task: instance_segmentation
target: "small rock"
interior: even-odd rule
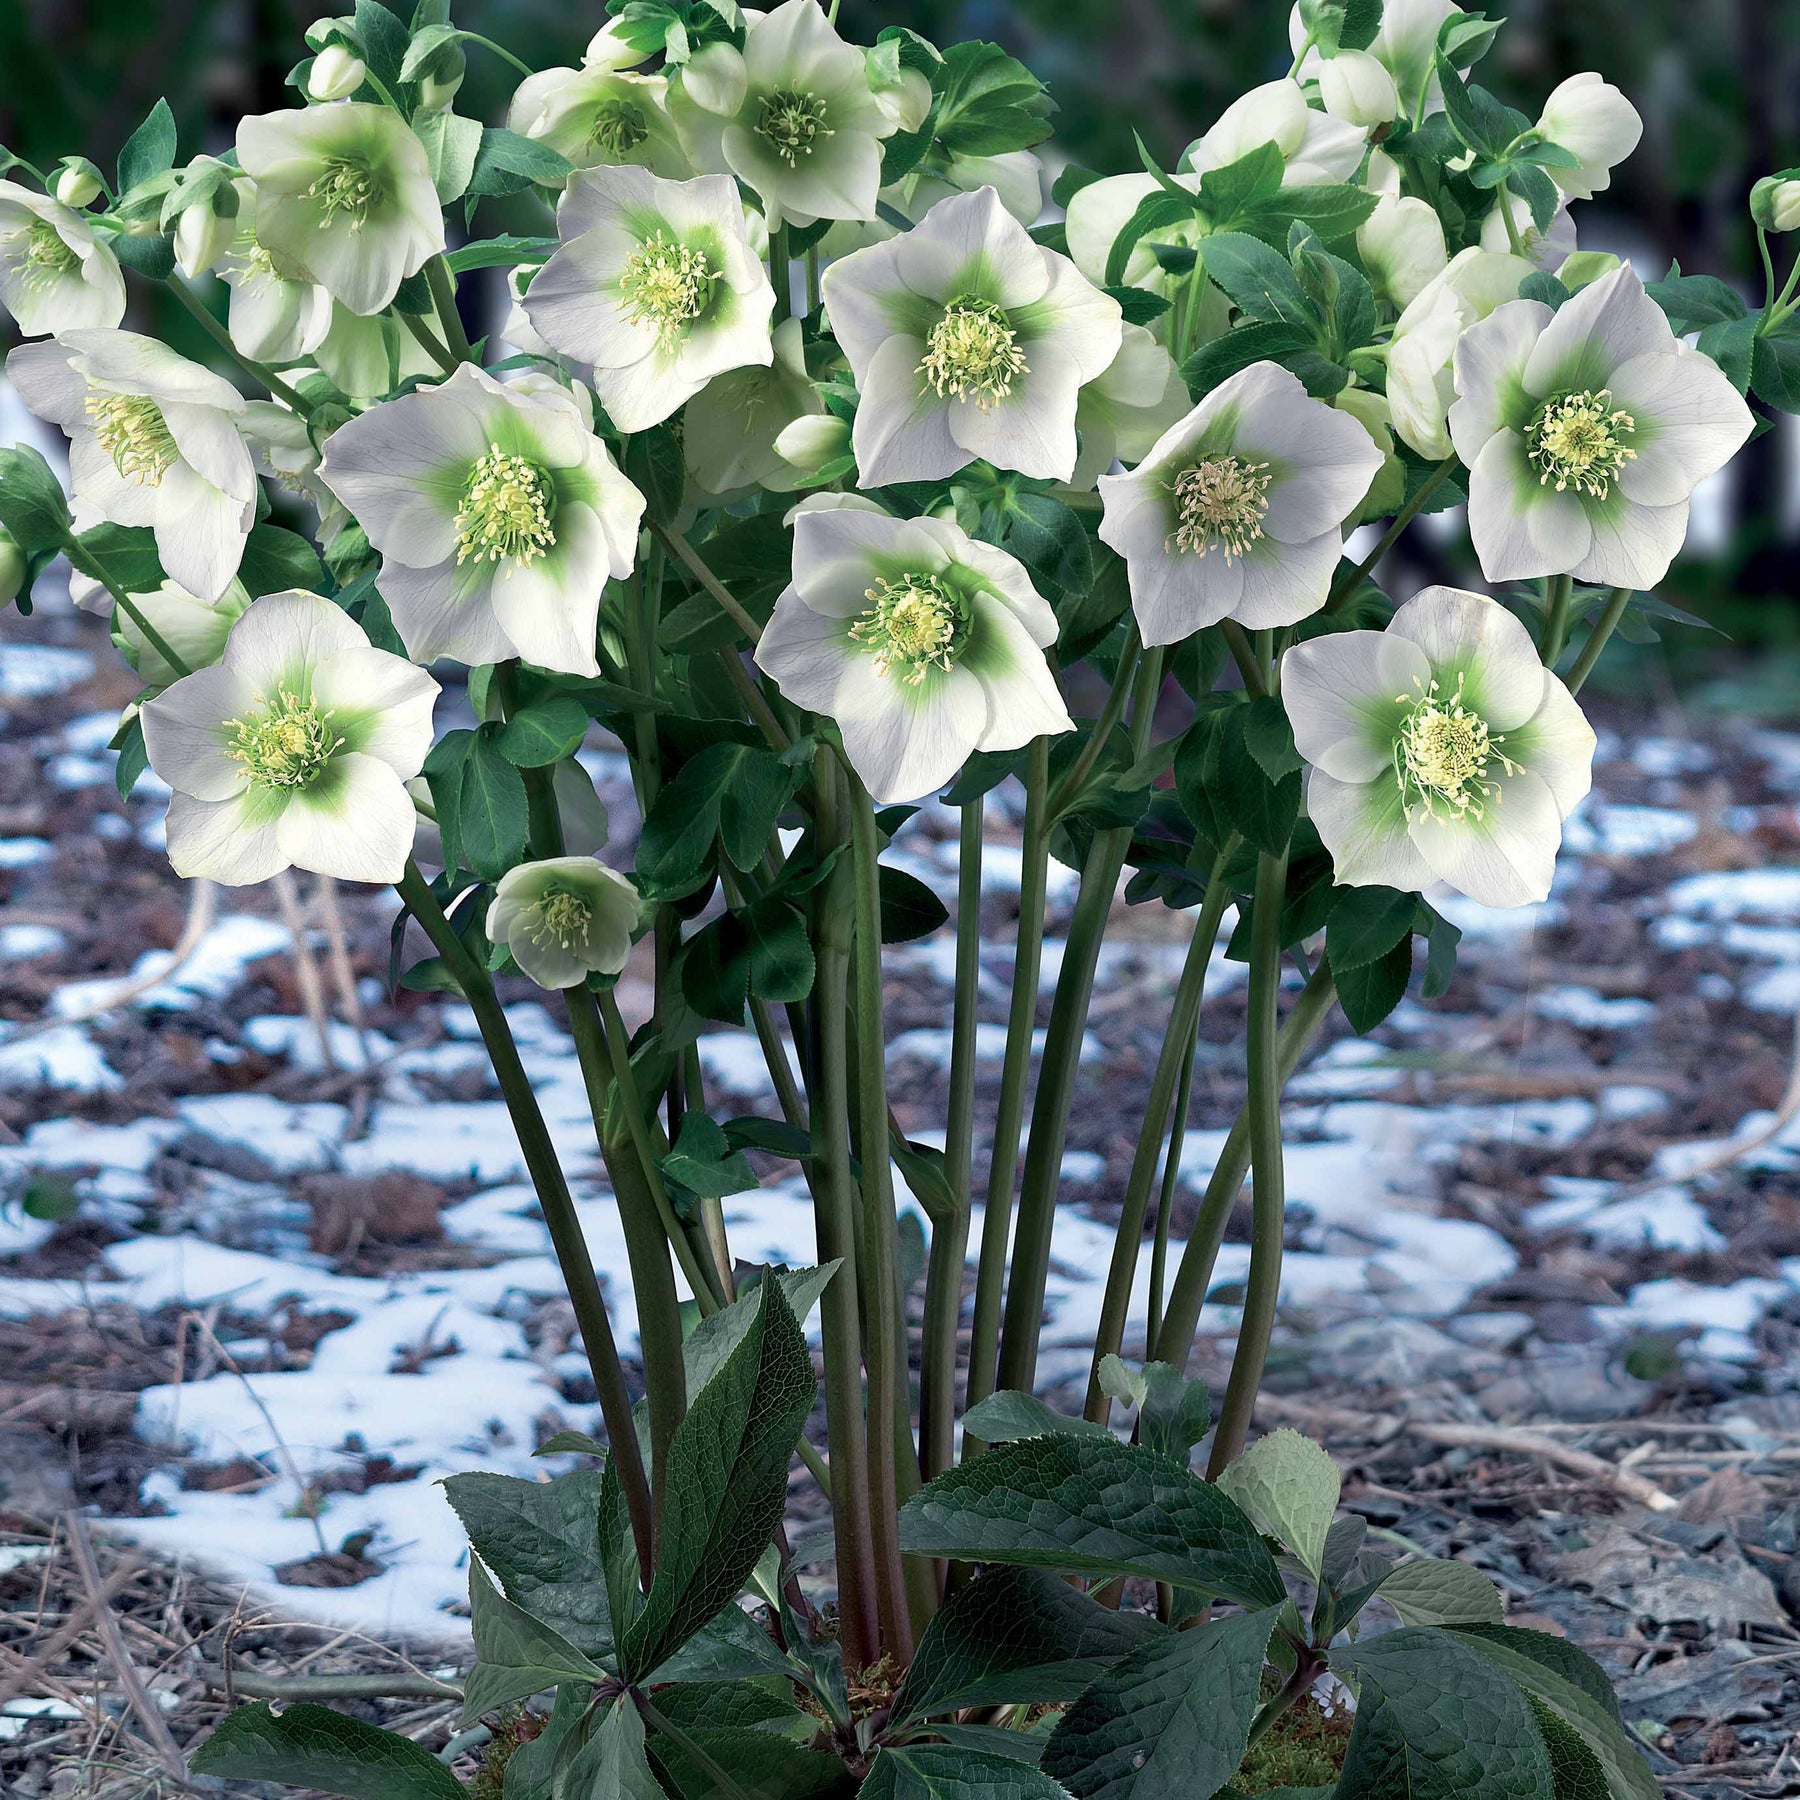
[[[1535,1409],[1542,1415],[1575,1422],[1607,1420],[1629,1416],[1642,1410],[1657,1394],[1656,1384],[1635,1379],[1614,1363],[1603,1347],[1586,1345],[1547,1346],[1527,1363],[1526,1374],[1535,1395]]]
[[[1347,1321],[1320,1333],[1311,1346],[1314,1363],[1357,1385],[1406,1385],[1439,1376],[1465,1372],[1478,1360],[1491,1359],[1491,1353],[1472,1349],[1441,1331],[1420,1321],[1402,1318],[1372,1318]]]
[[[1447,1321],[1446,1328],[1450,1334],[1464,1342],[1501,1353],[1514,1348],[1533,1330],[1534,1322],[1532,1314],[1521,1312],[1487,1312],[1466,1314]]]
[[[311,1207],[310,1247],[316,1252],[339,1257],[369,1243],[385,1245],[437,1241],[444,1235],[438,1212],[443,1198],[439,1188],[418,1176],[403,1172],[391,1172],[367,1177],[322,1174],[302,1183],[301,1194]]]

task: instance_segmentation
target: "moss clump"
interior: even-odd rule
[[[1283,1787],[1321,1787],[1337,1782],[1352,1728],[1352,1719],[1343,1711],[1329,1716],[1308,1696],[1289,1709],[1249,1750],[1231,1786],[1235,1792],[1250,1797]]]

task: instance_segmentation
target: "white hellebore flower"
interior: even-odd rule
[[[1513,300],[1467,331],[1455,350],[1456,401],[1447,418],[1457,453],[1470,471],[1469,527],[1484,574],[1490,582],[1567,573],[1589,582],[1648,589],[1662,579],[1685,537],[1691,494],[1700,481],[1723,466],[1748,437],[1754,421],[1741,396],[1711,359],[1681,344],[1633,271],[1624,265],[1578,292],[1557,313],[1538,301]]]
[[[153,528],[161,564],[169,578],[206,601],[218,598],[237,571],[254,516],[256,485],[252,458],[238,427],[247,403],[230,383],[148,337],[122,330],[79,329],[13,350],[6,369],[26,406],[68,433],[75,515],[79,529],[100,520]]]
[[[1134,471],[1099,480],[1105,511],[1098,535],[1124,558],[1141,638],[1146,645],[1173,644],[1228,616],[1253,629],[1291,624],[1323,606],[1342,550],[1344,521],[1356,511],[1384,462],[1382,454],[1358,420],[1308,396],[1297,376],[1265,361],[1227,378],[1160,439]]]
[[[418,273],[445,245],[443,217],[424,148],[401,115],[387,106],[346,100],[241,119],[236,138],[239,163],[256,185],[255,238],[285,277],[318,283],[354,312],[372,316],[390,306],[404,277]]]
[[[639,893],[630,881],[591,856],[569,855],[518,865],[500,878],[484,925],[490,942],[505,946],[523,974],[542,988],[559,989],[584,985],[590,973],[618,974],[625,965],[642,908]]]
[[[1575,155],[1579,160],[1576,168],[1549,166],[1547,171],[1559,187],[1575,198],[1588,199],[1609,187],[1611,168],[1630,157],[1642,137],[1642,119],[1621,91],[1590,70],[1567,78],[1550,93],[1536,126],[1542,138]]]
[[[1442,96],[1434,64],[1441,27],[1463,10],[1451,0],[1387,0],[1376,35],[1365,49],[1393,78],[1401,116],[1416,118],[1442,110]],[[1307,27],[1297,4],[1290,13],[1289,33],[1292,50],[1298,55],[1307,41]],[[1303,78],[1319,78],[1323,87],[1323,60],[1315,48],[1307,51],[1298,71]]]
[[[666,177],[683,178],[693,173],[667,106],[665,76],[633,73],[604,59],[577,69],[553,68],[528,76],[515,92],[507,114],[507,128],[557,150],[577,168],[634,163]]]
[[[54,198],[11,181],[0,181],[0,302],[24,336],[40,336],[68,328],[117,326],[124,315],[126,296],[122,272],[112,249],[101,241],[87,218]]]
[[[973,751],[1017,749],[1041,735],[1074,729],[1043,651],[1058,635],[1055,616],[1016,558],[972,539],[949,521],[924,517],[903,521],[862,507],[805,505],[794,516],[794,582],[779,598],[756,651],[756,661],[793,703],[836,719],[849,760],[873,795],[884,802],[915,798],[947,783]]]
[[[431,744],[436,681],[404,660],[372,647],[361,627],[325,598],[293,590],[259,598],[232,627],[220,665],[185,676],[141,708],[150,767],[174,790],[167,817],[168,853],[176,873],[238,886],[258,882],[292,866],[348,880],[389,883],[399,880],[413,845],[415,812],[404,782],[419,772]]]
[[[1357,250],[1380,299],[1401,312],[1447,267],[1448,259],[1443,227],[1436,210],[1421,198],[1384,195],[1356,233]]]
[[[466,363],[443,384],[381,403],[338,429],[328,441],[319,476],[360,522],[384,560],[378,585],[410,654],[422,663],[447,655],[474,666],[517,656],[546,669],[594,677],[597,611],[607,580],[624,576],[632,565],[645,498],[619,470],[565,388],[508,386]]]
[[[278,271],[269,252],[258,243],[253,227],[256,210],[254,185],[241,177],[234,183],[239,201],[234,239],[221,257],[218,273],[229,289],[227,327],[234,346],[244,356],[263,363],[285,364],[313,356],[332,324],[334,302],[325,287],[308,280],[294,280]]]
[[[865,53],[841,40],[816,0],[787,0],[765,16],[750,18],[742,52],[728,43],[708,44],[684,64],[671,95],[671,109],[695,166],[732,175],[745,182],[762,202],[772,227],[787,220],[807,225],[817,219],[873,219],[882,166],[880,140],[893,134],[897,121],[872,93]]]
[[[1099,477],[1109,471],[1115,462],[1136,463],[1190,410],[1192,396],[1167,350],[1143,327],[1126,323],[1119,354],[1101,375],[1081,389],[1075,415],[1081,450],[1070,485],[1090,491]]]
[[[1441,879],[1482,904],[1511,908],[1547,897],[1564,820],[1589,789],[1596,736],[1558,676],[1542,667],[1527,629],[1497,601],[1467,591],[1432,586],[1400,607],[1385,631],[1356,631],[1318,637],[1289,649],[1281,664],[1281,697],[1309,770],[1305,801],[1343,886],[1384,885],[1411,892]]]
[[[946,477],[978,457],[1034,477],[1068,481],[1078,457],[1075,420],[1079,389],[1110,367],[1122,344],[1122,314],[1117,302],[1087,281],[1068,258],[1037,245],[991,189],[940,201],[912,230],[834,263],[822,279],[826,312],[854,371],[861,397],[853,431],[862,487]]]
[[[1526,199],[1503,188],[1482,223],[1479,240],[1481,249],[1499,253],[1510,252],[1515,233],[1522,255],[1538,269],[1553,273],[1577,248],[1577,230],[1566,199],[1560,201],[1547,227],[1540,231]],[[1513,233],[1508,232],[1507,219],[1510,215]]]
[[[682,442],[688,469],[697,485],[711,496],[732,496],[761,485],[780,492],[803,485],[803,478],[776,445],[786,428],[802,420],[826,417],[826,407],[805,365],[801,320],[791,318],[776,326],[772,336],[774,360],[768,367],[750,366],[716,378],[689,402],[684,417]]]
[[[190,672],[218,662],[232,627],[251,602],[246,590],[235,579],[216,602],[203,601],[174,582],[165,580],[155,589],[130,594],[136,609]],[[146,636],[138,621],[114,600],[113,596],[99,581],[73,570],[69,582],[71,599],[78,608],[108,620],[115,644],[148,686],[160,689],[172,684],[184,672],[171,666]]]
[[[720,373],[751,364],[768,365],[773,358],[769,322],[776,298],[766,272],[747,240],[744,212],[734,182],[721,174],[674,182],[633,166],[599,167],[571,176],[557,215],[562,245],[532,280],[523,304],[532,327],[553,349],[591,368],[594,387],[615,428],[636,432],[664,420]]]

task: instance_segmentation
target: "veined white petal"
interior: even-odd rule
[[[416,813],[400,777],[387,763],[373,756],[342,752],[332,758],[327,779],[312,787],[295,789],[275,825],[276,835],[284,856],[299,868],[345,880],[389,884],[399,881],[412,851]]]
[[[786,699],[810,711],[832,715],[838,692],[851,661],[868,654],[848,638],[850,617],[814,611],[791,586],[779,598],[756,646],[756,665],[773,679]]]
[[[988,696],[978,678],[962,664],[916,685],[874,671],[874,658],[863,656],[848,666],[836,699],[836,716],[849,760],[874,797],[884,803],[918,798],[943,786],[963,764],[988,724]]]
[[[1386,633],[1418,645],[1445,695],[1452,693],[1461,677],[1468,702],[1493,731],[1507,731],[1534,716],[1542,701],[1546,675],[1529,632],[1516,616],[1487,596],[1447,586],[1432,586],[1420,591],[1395,612]]]
[[[1390,886],[1405,892],[1420,890],[1433,879],[1435,871],[1409,837],[1399,784],[1389,773],[1361,783],[1343,783],[1316,766],[1309,770],[1306,780],[1307,811],[1332,857],[1335,880],[1343,886]]]
[[[950,434],[965,453],[964,460],[977,456],[1035,478],[1066,481],[1072,474],[1078,449],[1075,427],[1075,412],[1081,377],[1079,367],[1060,342],[1046,339],[1030,346],[1031,368],[1007,396],[984,406],[971,397],[938,403],[948,406]]]
[[[1241,563],[1242,581],[1230,615],[1249,630],[1291,625],[1319,611],[1328,598],[1331,583],[1342,554],[1343,540],[1341,529],[1334,527],[1309,540],[1285,544],[1271,537],[1251,546]]]
[[[206,802],[221,802],[240,792],[244,784],[244,768],[227,750],[224,722],[244,715],[257,699],[257,687],[242,674],[221,666],[198,670],[178,680],[140,708],[146,748],[153,771],[176,791]]]
[[[651,353],[658,341],[653,326],[625,305],[617,283],[639,240],[622,225],[599,223],[560,247],[534,278],[522,302],[527,318],[544,341],[580,362],[607,367],[629,366]]]
[[[1690,502],[1685,499],[1665,507],[1639,506],[1617,492],[1606,502],[1589,507],[1592,542],[1573,572],[1582,580],[1608,586],[1622,586],[1643,590],[1657,586],[1665,577],[1686,536]]]
[[[385,559],[377,585],[389,608],[392,620],[412,659],[425,664],[447,655],[472,666],[505,661],[515,654],[513,643],[499,622],[491,601],[493,565],[471,562],[459,564],[451,557],[429,569],[418,569]]]
[[[1430,681],[1430,665],[1418,645],[1389,631],[1352,631],[1321,636],[1293,646],[1281,659],[1281,699],[1293,729],[1297,748],[1306,761],[1341,783],[1360,784],[1392,775],[1396,700]]]
[[[919,338],[895,336],[883,343],[859,378],[862,395],[853,426],[853,446],[858,465],[858,485],[867,488],[908,481],[937,480],[954,473],[973,459],[974,452],[963,447],[950,430],[949,402],[940,398],[916,373],[926,347]]]
[[[166,817],[167,850],[172,868],[180,877],[211,879],[229,887],[256,884],[290,866],[290,859],[281,846],[278,833],[279,814],[261,796],[242,793],[230,799],[209,802],[178,792],[171,797]]]
[[[1642,283],[1630,266],[1623,264],[1575,294],[1549,320],[1531,354],[1523,377],[1525,389],[1539,399],[1574,390],[1598,390],[1609,386],[1613,372],[1632,358],[1655,352],[1673,355],[1676,341],[1665,314],[1645,293]]]
[[[794,590],[812,610],[834,617],[853,618],[869,610],[868,589],[885,566],[903,565],[912,573],[934,573],[945,568],[960,550],[960,542],[947,541],[942,522],[927,519],[905,520],[857,509],[810,510],[796,519],[793,558]],[[948,527],[958,541],[968,542],[954,526]]]
[[[606,580],[608,549],[605,529],[598,515],[585,504],[563,507],[556,516],[557,544],[553,552],[530,563],[513,563],[493,572],[489,604],[522,659],[541,667],[591,677],[598,676],[595,640],[599,604]]]
[[[1035,357],[1043,339],[1053,340],[1074,362],[1082,384],[1099,378],[1113,363],[1121,350],[1123,327],[1120,303],[1087,280],[1069,258],[1041,249],[1049,281],[1042,297],[1027,310],[1027,318],[1035,320],[1041,312],[1048,323],[1026,335],[1027,354]]]
[[[352,746],[356,752],[381,759],[404,780],[418,774],[431,747],[434,706],[440,692],[439,684],[426,672],[385,651],[364,644],[337,651],[314,666],[310,683],[316,703],[344,716],[355,716]]]
[[[1458,455],[1472,468],[1486,443],[1496,432],[1521,425],[1536,403],[1525,391],[1525,372],[1536,344],[1554,315],[1547,306],[1537,301],[1515,300],[1499,306],[1485,319],[1470,325],[1456,343],[1454,354],[1454,381],[1458,397],[1448,410],[1448,427]]]
[[[1010,311],[1043,298],[1052,278],[1041,249],[1003,206],[997,190],[990,186],[938,201],[912,229],[897,240],[896,268],[906,286],[917,295],[943,304],[968,291],[972,277],[979,277],[981,295]]]
[[[1644,506],[1670,506],[1687,499],[1699,481],[1723,467],[1747,439],[1755,421],[1735,387],[1711,359],[1697,353],[1649,354],[1629,360],[1614,370],[1609,383],[1615,406],[1631,415],[1636,428],[1628,441],[1635,457],[1621,466],[1616,477],[1618,489],[1630,500]]]
[[[1543,700],[1536,714],[1521,727],[1507,734],[1503,749],[1539,777],[1550,790],[1560,816],[1566,819],[1590,790],[1596,736],[1575,698],[1555,674],[1546,674]]]
[[[1490,772],[1501,792],[1488,801],[1479,820],[1418,813],[1408,827],[1412,842],[1433,873],[1479,903],[1504,909],[1544,900],[1549,895],[1561,833],[1561,818],[1549,786],[1529,769],[1510,773],[1496,768]]]
[[[223,666],[250,684],[256,693],[270,698],[283,683],[294,687],[307,681],[311,670],[330,657],[369,646],[363,629],[330,601],[318,595],[292,590],[265,595],[253,603],[232,629],[223,658]]]
[[[1075,728],[1041,647],[1013,611],[988,595],[976,602],[969,641],[957,666],[973,674],[986,692],[989,713],[975,741],[975,749],[1004,750],[1020,747],[1043,735],[1062,733]]]
[[[182,460],[170,465],[156,491],[154,527],[159,557],[168,576],[204,600],[217,600],[236,575],[253,519],[253,497],[236,498],[213,486]]]
[[[1469,531],[1484,575],[1490,583],[1573,571],[1587,554],[1593,542],[1593,528],[1579,495],[1542,481],[1527,456],[1523,437],[1503,431],[1489,439],[1471,467],[1468,514]]]
[[[895,237],[840,258],[826,269],[820,282],[823,302],[831,329],[855,370],[862,371],[887,339],[895,333],[907,308],[894,306],[895,295],[911,295],[901,278],[899,263],[903,237]]]

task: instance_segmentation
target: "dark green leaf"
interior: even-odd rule
[[[1554,1800],[1609,1800],[1610,1788],[1604,1768],[1597,1757],[1571,1725],[1542,1700],[1527,1691],[1527,1697],[1550,1759]]]
[[[1225,1595],[1249,1606],[1280,1604],[1285,1590],[1263,1540],[1236,1504],[1170,1459],[1114,1440],[1059,1434],[999,1446],[933,1481],[901,1509],[902,1546],[912,1552],[982,1562],[1018,1563],[1094,1575],[1135,1575]]]
[[[647,522],[661,524],[671,523],[680,508],[686,480],[685,462],[680,442],[670,424],[663,423],[633,434],[626,447],[622,470],[645,497]]]
[[[43,456],[29,445],[0,446],[0,523],[27,557],[61,548],[70,528],[70,516],[62,488]]]
[[[428,786],[442,844],[445,869],[453,871],[461,866],[462,846],[460,819],[464,772],[477,735],[471,729],[457,728],[448,732],[434,744],[427,756],[422,770]]]
[[[146,117],[121,148],[117,163],[117,191],[121,194],[171,169],[177,153],[177,134],[174,116],[165,98],[159,98]]]
[[[151,281],[167,280],[174,270],[175,261],[172,237],[162,235],[140,235],[120,231],[107,240],[121,263]]]
[[[1262,696],[1250,702],[1245,711],[1243,729],[1245,746],[1270,781],[1278,781],[1301,768],[1304,763],[1295,745],[1293,733],[1286,711],[1279,699],[1269,696]]]
[[[1015,495],[1007,512],[1006,548],[1022,562],[1036,585],[1053,599],[1060,594],[1085,594],[1094,582],[1094,563],[1089,537],[1078,515],[1068,506],[1046,494],[1025,492]]]
[[[1413,957],[1410,933],[1379,959],[1337,975],[1338,999],[1347,1019],[1359,1035],[1371,1031],[1385,1019],[1403,997],[1411,975]]]
[[[1179,225],[1191,226],[1198,213],[1198,199],[1182,197],[1160,188],[1142,199],[1114,240],[1104,272],[1106,286],[1121,285],[1133,251],[1147,234]]]
[[[1711,324],[1727,322],[1746,316],[1746,304],[1736,290],[1717,277],[1709,275],[1683,275],[1677,262],[1663,280],[1647,284],[1645,291],[1663,309],[1675,331],[1683,333]]]
[[[523,262],[541,262],[556,250],[558,241],[554,238],[501,235],[462,246],[447,255],[446,261],[453,275],[488,267],[511,267]]]
[[[315,592],[323,583],[324,572],[317,553],[309,541],[296,533],[265,523],[254,526],[246,540],[238,578],[251,598],[291,589]]]
[[[91,574],[103,573],[108,583],[132,595],[155,592],[165,579],[151,527],[124,527],[104,521],[77,535],[81,553],[78,565]]]
[[[817,1382],[803,1335],[777,1281],[762,1284],[760,1305],[744,1336],[716,1372],[694,1396],[670,1449],[658,1566],[642,1612],[619,1644],[620,1667],[629,1679],[643,1679],[734,1598],[769,1542],[784,1510],[788,1467],[795,1442],[813,1402]]]
[[[1313,230],[1321,241],[1330,242],[1350,236],[1371,215],[1379,196],[1365,188],[1343,184],[1324,184],[1281,188],[1245,227],[1252,231],[1278,223],[1284,238],[1290,223],[1300,223]]]
[[[1249,746],[1247,734],[1254,708],[1241,704],[1222,708],[1205,741],[1204,781],[1211,803],[1223,820],[1256,847],[1275,855],[1285,848],[1292,836],[1300,804],[1300,774],[1296,769],[1273,781]],[[1181,764],[1177,757],[1177,782],[1181,782]]]
[[[644,1723],[634,1703],[620,1695],[593,1725],[583,1746],[569,1761],[560,1782],[553,1782],[553,1791],[579,1800],[667,1800],[647,1758]]]
[[[1276,1614],[1272,1608],[1221,1619],[1151,1641],[1099,1677],[1058,1722],[1043,1756],[1042,1767],[1079,1800],[1207,1800],[1231,1779],[1242,1759],[1258,1699],[1266,1649]]]
[[[636,866],[647,893],[654,898],[678,898],[702,886],[712,871],[714,844],[718,842],[733,865],[746,871],[758,865],[778,817],[804,777],[804,771],[761,747],[727,742],[711,744],[689,759],[656,799],[642,833]]]
[[[770,1731],[722,1726],[708,1720],[691,1728],[682,1725],[679,1737],[661,1732],[650,1740],[649,1753],[681,1800],[720,1800],[725,1793],[715,1771],[724,1770],[744,1800],[822,1800],[826,1796],[851,1794],[853,1780],[842,1758],[829,1752],[805,1747]],[[658,1712],[676,1723],[662,1704],[665,1696],[682,1690],[666,1688],[655,1697]]]
[[[229,1713],[190,1758],[194,1774],[236,1781],[271,1781],[361,1800],[463,1800],[463,1786],[426,1748],[401,1735],[315,1704],[299,1703],[286,1706],[278,1716],[266,1703],[256,1702]]]
[[[1800,317],[1790,317],[1773,330],[1754,337],[1751,381],[1758,398],[1784,411],[1800,413]]]
[[[859,1792],[861,1800],[1068,1800],[1067,1790],[1027,1762],[948,1743],[882,1747]]]
[[[500,1593],[479,1560],[470,1559],[470,1593],[476,1665],[465,1680],[463,1718],[466,1725],[508,1703],[519,1701],[566,1681],[597,1683],[606,1672],[561,1634]]]
[[[1417,910],[1417,896],[1383,886],[1341,888],[1335,897],[1327,927],[1327,948],[1333,970],[1340,980],[1346,974],[1383,958],[1397,945],[1410,939]]]
[[[1512,139],[1528,123],[1505,107],[1483,88],[1463,80],[1440,54],[1438,61],[1438,78],[1443,91],[1445,112],[1462,143],[1481,157],[1497,158]]]
[[[558,187],[572,170],[569,161],[547,145],[501,128],[485,127],[467,190],[470,199],[518,192],[536,182]]]
[[[936,134],[939,142],[951,155],[993,156],[1031,147],[1049,135],[1053,105],[1041,82],[1024,65],[993,43],[974,41],[950,45],[932,79],[936,97]]]
[[[998,752],[973,752],[954,782],[946,789],[942,797],[946,804],[965,805],[979,799],[994,788],[1017,768],[1023,752],[1015,750]]]
[[[527,856],[528,804],[522,775],[499,749],[493,728],[483,727],[468,746],[458,801],[458,824],[463,857],[469,870],[483,880],[494,881]]]
[[[1238,233],[1222,233],[1204,240],[1205,271],[1249,320],[1289,325],[1308,341],[1316,341],[1321,318],[1304,293],[1286,257],[1254,237]]]
[[[1740,393],[1746,392],[1750,386],[1757,357],[1764,339],[1756,336],[1761,315],[1751,315],[1744,318],[1716,323],[1703,328],[1696,339],[1696,347],[1715,362]],[[1765,378],[1772,373],[1765,363]],[[1783,383],[1771,383],[1779,388]]]
[[[115,771],[115,785],[121,799],[128,799],[148,764],[147,748],[143,731],[141,716],[134,716],[116,743],[118,759]]]
[[[1259,145],[1238,160],[1202,174],[1198,196],[1215,233],[1234,229],[1242,217],[1254,212],[1260,202],[1271,200],[1282,184],[1286,163],[1279,146],[1272,142]]]
[[[1123,323],[1147,326],[1169,310],[1171,303],[1166,296],[1141,288],[1129,286],[1116,286],[1104,290],[1120,305]]]
[[[505,722],[495,741],[505,759],[520,768],[545,768],[571,756],[584,740],[590,719],[581,701],[570,695],[551,695],[519,710]]]
[[[1059,1412],[1035,1396],[1018,1390],[1000,1389],[968,1408],[962,1419],[967,1432],[989,1444],[1009,1442],[1054,1432],[1066,1432],[1094,1437],[1111,1435],[1106,1427],[1080,1416]]]
[[[758,1176],[744,1154],[730,1150],[723,1128],[704,1112],[691,1111],[684,1113],[674,1146],[661,1161],[662,1172],[693,1194],[706,1198],[721,1198],[758,1187]]]
[[[357,36],[362,46],[367,66],[380,80],[391,87],[400,82],[410,35],[406,26],[389,8],[375,0],[356,0],[354,15]]]
[[[881,865],[879,871],[881,939],[884,944],[903,943],[930,936],[947,922],[948,914],[944,904],[932,890],[916,877],[898,868]]]
[[[1311,332],[1283,322],[1242,322],[1194,353],[1184,364],[1181,373],[1193,397],[1198,400],[1229,377],[1259,361],[1271,360],[1285,363],[1286,358],[1310,348],[1314,342]]]
[[[1459,928],[1421,899],[1418,904],[1418,918],[1413,929],[1426,935],[1428,946],[1427,965],[1421,989],[1422,996],[1429,1001],[1441,998],[1447,991],[1455,970],[1457,950],[1462,934]]]

